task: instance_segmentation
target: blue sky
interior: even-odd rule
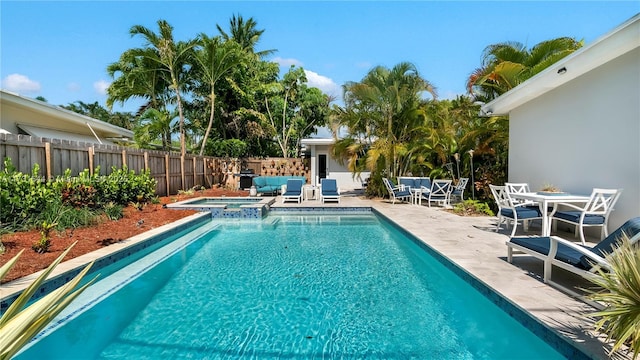
[[[575,1],[559,2],[521,1],[412,1],[408,2],[346,1],[228,2],[224,1],[14,1],[0,0],[0,77],[2,88],[29,97],[44,96],[51,104],[64,105],[77,101],[105,104],[105,89],[112,80],[106,72],[107,64],[116,61],[125,50],[143,45],[141,38],[130,38],[128,31],[134,25],[143,25],[157,32],[157,21],[165,18],[173,27],[176,40],[187,40],[202,32],[217,36],[216,23],[227,29],[232,14],[255,18],[259,29],[266,29],[256,50],[277,49],[270,59],[279,62],[285,70],[291,64],[302,66],[307,72],[310,84],[334,95],[341,95],[340,86],[348,81],[360,81],[373,66],[382,65],[390,68],[403,60],[414,63],[423,77],[435,85],[441,98],[452,98],[465,92],[465,81],[469,74],[480,65],[482,51],[487,45],[513,40],[531,46],[542,41],[563,36],[583,39],[589,44],[627,20],[640,11],[640,1]],[[133,101],[113,110],[134,111],[139,103]]]

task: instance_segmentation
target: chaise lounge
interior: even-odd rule
[[[321,195],[322,203],[325,203],[327,201],[335,201],[340,202],[340,193],[337,187],[337,183],[335,179],[325,178],[321,180]]]
[[[544,270],[543,279],[545,283],[551,281],[552,267],[556,266],[586,278],[596,276],[598,269],[610,270],[609,265],[605,257],[615,251],[624,234],[628,237],[630,242],[634,245],[640,238],[640,216],[629,220],[594,247],[590,247],[574,243],[556,236],[546,237],[514,237],[505,243],[508,247],[507,260],[511,264],[514,250],[533,256],[544,261]]]
[[[303,181],[299,179],[288,179],[286,185],[286,189],[282,196],[282,202],[291,201],[295,201],[299,204],[302,200],[302,191]]]

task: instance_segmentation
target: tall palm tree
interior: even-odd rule
[[[221,41],[220,37],[209,37],[205,34],[200,34],[200,48],[195,53],[195,60],[197,76],[202,86],[207,93],[206,97],[210,105],[210,109],[209,120],[202,143],[199,155],[203,155],[206,143],[211,131],[213,125],[214,119],[216,95],[216,85],[218,81],[232,72],[242,61],[241,50],[238,44],[233,40]]]
[[[182,93],[187,81],[186,75],[189,68],[189,63],[193,53],[193,49],[197,44],[197,39],[175,42],[173,36],[173,27],[165,20],[158,20],[159,33],[157,34],[144,26],[138,25],[133,26],[130,30],[131,36],[141,35],[146,41],[146,48],[130,50],[133,56],[143,58],[151,64],[151,69],[160,71],[166,79],[169,84],[169,91],[174,95],[179,115],[179,125],[181,154],[184,156],[186,152],[186,145],[182,97]]]
[[[435,88],[427,81],[420,76],[415,66],[410,63],[404,62],[398,64],[391,69],[380,66],[373,69],[365,76],[361,82],[350,82],[343,85],[345,104],[345,108],[336,108],[333,119],[343,126],[347,127],[351,137],[368,137],[373,142],[367,151],[366,167],[375,172],[378,167],[377,161],[383,159],[385,169],[392,178],[400,174],[410,167],[407,162],[413,156],[414,150],[410,145],[419,144],[413,139],[416,135],[415,129],[424,122],[424,113],[421,108],[425,101],[423,93],[430,93],[432,97],[436,97]]]
[[[524,44],[517,42],[507,42],[490,45],[484,48],[482,66],[474,71],[469,77],[467,83],[467,91],[478,100],[485,101],[490,101],[511,89],[583,46],[583,41],[578,41],[572,38],[562,37],[545,41],[533,46],[529,51]]]
[[[264,29],[260,30],[256,29],[257,23],[251,16],[246,22],[241,15],[233,15],[230,21],[230,28],[229,33],[225,32],[220,25],[216,25],[216,26],[222,37],[225,41],[232,40],[239,44],[242,49],[251,53],[255,53],[260,58],[271,54],[275,52],[275,50],[266,50],[255,52],[255,48],[265,30]]]
[[[163,73],[158,67],[155,62],[150,60],[156,55],[154,49],[146,49],[149,54],[145,56],[140,55],[141,49],[126,50],[120,57],[118,61],[108,65],[107,72],[114,80],[107,90],[107,105],[110,109],[115,102],[123,103],[131,98],[139,98],[147,101],[138,109],[138,115],[142,114],[147,108],[159,108],[167,105],[170,101],[169,83]]]

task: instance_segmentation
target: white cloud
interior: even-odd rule
[[[2,80],[2,86],[4,89],[18,93],[33,93],[41,91],[41,86],[39,82],[30,79],[26,76],[19,74],[10,74]]]
[[[94,90],[99,94],[102,95],[106,95],[106,91],[109,86],[110,86],[110,82],[103,80],[99,80],[99,81],[93,83]]]
[[[278,63],[280,66],[289,68],[292,65],[298,66],[302,66],[303,64],[302,62],[296,59],[290,58],[286,59],[288,58],[275,57],[272,61]]]
[[[340,86],[336,84],[333,80],[325,76],[320,75],[312,71],[304,70],[307,78],[307,83],[309,87],[317,87],[325,93],[337,97],[341,95],[341,90]]]
[[[75,82],[74,82],[67,84],[67,90],[68,90],[72,92],[79,92],[81,89],[81,85]]]

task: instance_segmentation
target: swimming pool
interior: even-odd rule
[[[53,331],[17,358],[68,358],[71,353],[83,358],[246,358],[261,359],[284,358],[439,358],[455,359],[478,358],[563,358],[560,354],[508,315],[397,229],[375,215],[269,215],[261,221],[238,222],[211,222],[97,283],[83,297],[85,302],[96,301],[87,311],[72,315]]]

